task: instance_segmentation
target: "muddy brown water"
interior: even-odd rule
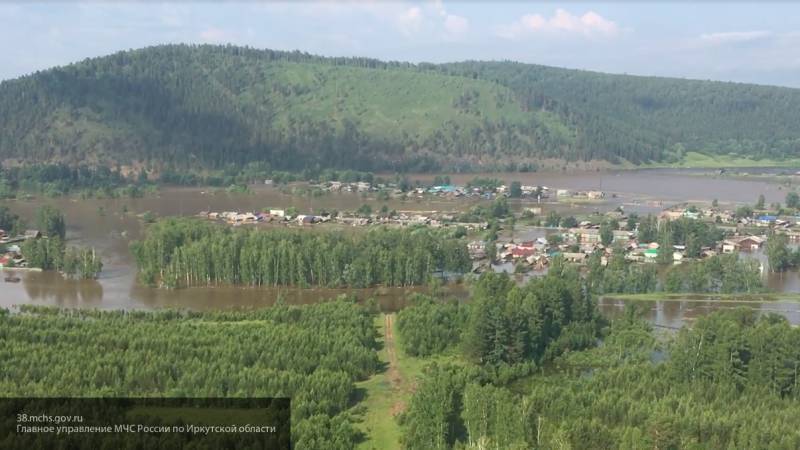
[[[455,200],[435,198],[379,201],[372,195],[366,196],[356,193],[327,194],[320,197],[295,196],[282,193],[279,189],[257,186],[251,194],[216,192],[202,188],[162,188],[157,195],[136,199],[125,198],[115,199],[38,198],[30,200],[1,202],[32,223],[37,208],[44,204],[53,204],[63,211],[68,225],[67,238],[70,244],[94,246],[100,253],[104,262],[104,269],[98,281],[65,280],[55,272],[15,272],[22,280],[18,283],[0,282],[0,307],[29,304],[116,309],[185,308],[198,309],[229,308],[252,308],[272,305],[280,298],[291,304],[313,303],[348,293],[363,299],[374,297],[385,311],[394,311],[403,307],[412,289],[382,289],[360,290],[220,287],[173,290],[156,289],[140,285],[136,280],[135,267],[129,248],[130,243],[142,237],[143,222],[136,216],[148,211],[159,217],[175,215],[191,216],[205,210],[220,211],[228,210],[249,211],[270,207],[295,207],[301,212],[318,212],[322,210],[354,210],[366,202],[376,209],[384,205],[399,211],[461,211],[488,200],[465,198]],[[609,194],[605,200],[591,203],[563,202],[541,204],[545,211],[556,210],[565,213],[605,212],[622,206],[627,210],[643,213],[656,212],[672,204],[686,201],[709,202],[715,198],[728,203],[753,202],[761,192],[769,202],[783,200],[787,187],[768,181],[719,177],[710,172],[675,170],[640,170],[617,172],[584,172],[565,174],[484,174],[484,176],[548,186],[552,189],[603,190]],[[652,318],[654,322],[665,325],[681,323],[711,309],[733,306],[728,303],[724,305],[671,301],[654,304]],[[781,276],[770,276],[766,281],[773,289],[789,292],[800,292],[800,279],[795,272]],[[779,309],[795,323],[800,323],[800,313],[789,304],[742,305],[763,310]],[[527,240],[546,235],[548,231],[521,227],[515,234],[515,240]],[[619,304],[600,304],[603,313],[612,316],[622,310]],[[479,175],[475,174],[450,174],[453,183],[464,183]],[[513,208],[535,205],[535,201],[512,201]],[[466,291],[461,285],[452,293],[457,297],[466,298]],[[409,175],[410,180],[431,180],[432,175]]]

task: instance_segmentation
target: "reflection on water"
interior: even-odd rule
[[[7,270],[3,272],[4,276],[20,277],[22,282],[16,283],[5,282],[0,289],[4,292],[0,297],[0,306],[11,306],[5,300],[17,297],[17,291],[23,291],[30,303],[38,304],[55,305],[61,307],[97,307],[101,305],[103,298],[103,287],[97,280],[74,280],[66,279],[58,273],[47,271],[43,272]],[[17,303],[29,303],[23,301]]]
[[[656,326],[677,329],[701,316],[705,315],[711,312],[742,307],[751,309],[761,314],[774,313],[784,316],[792,325],[800,325],[800,303],[775,301],[762,303],[752,302],[698,300],[666,300],[653,302],[643,301],[638,303],[645,305],[650,305],[645,317]],[[618,299],[604,298],[599,301],[599,308],[604,317],[613,318],[621,317],[626,303]]]
[[[307,289],[279,287],[253,288],[231,286],[208,288],[190,288],[173,290],[152,288],[135,284],[128,295],[116,296],[104,295],[103,284],[95,280],[67,280],[57,272],[7,271],[3,273],[17,276],[23,279],[18,283],[0,283],[0,307],[10,307],[24,303],[74,308],[123,309],[150,309],[163,308],[205,310],[223,308],[248,309],[272,306],[278,301],[294,305],[316,303],[333,299],[341,295],[353,297],[362,302],[373,299],[383,312],[394,312],[406,307],[413,293],[429,293],[429,287],[410,287],[359,289],[311,288]],[[447,286],[447,296],[464,300],[468,293],[465,284],[452,283]]]
[[[378,210],[384,203],[391,209],[410,211],[462,211],[487,200],[470,199],[449,200],[437,198],[383,201],[353,193],[332,194],[314,198],[287,195],[274,188],[257,187],[250,194],[232,193],[209,194],[204,188],[163,188],[157,195],[136,199],[37,199],[30,201],[0,201],[34,224],[36,210],[43,204],[54,204],[65,213],[68,244],[94,246],[103,258],[104,269],[98,281],[66,280],[54,273],[17,272],[23,280],[19,283],[0,283],[0,307],[26,303],[56,305],[66,307],[94,307],[108,309],[155,308],[162,307],[207,309],[212,308],[269,306],[282,297],[286,303],[298,304],[324,300],[342,293],[354,294],[361,300],[374,296],[384,309],[391,311],[402,307],[411,289],[336,290],[318,289],[258,289],[230,287],[207,289],[158,290],[141,286],[136,282],[135,267],[129,248],[130,242],[141,238],[143,228],[142,221],[136,216],[148,211],[158,216],[193,215],[203,210],[260,210],[264,208],[294,206],[301,212],[318,212],[322,210],[353,210],[366,203]],[[505,181],[518,180],[524,183],[576,190],[598,189],[610,193],[604,201],[584,204],[564,202],[544,205],[545,211],[557,210],[565,214],[604,212],[622,205],[627,211],[656,212],[672,203],[691,200],[752,201],[762,192],[768,202],[784,200],[785,192],[779,184],[758,180],[745,180],[711,176],[697,176],[696,171],[676,170],[643,170],[602,172],[502,174],[451,174],[454,183],[462,184],[477,176],[491,176]],[[702,302],[661,302],[653,305],[652,316],[657,323],[670,324],[680,323],[683,317],[690,319],[710,308]],[[800,277],[795,273],[780,275],[772,274],[767,277],[767,286],[778,291],[800,292]],[[514,241],[533,240],[547,235],[548,230],[520,226],[515,229]],[[603,313],[610,315],[618,314],[623,308],[618,305],[602,305]],[[410,180],[432,180],[433,175],[409,175]],[[467,296],[463,286],[455,286],[455,295],[460,298]],[[515,200],[510,203],[516,209],[528,205]],[[496,267],[513,273],[513,265]],[[533,272],[522,275],[520,279],[541,274]],[[764,309],[777,305],[748,305]]]

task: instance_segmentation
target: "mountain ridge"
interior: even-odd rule
[[[445,64],[388,62],[370,58],[341,58],[231,46],[171,44],[118,52],[0,82],[0,160],[20,162],[48,161],[105,165],[137,163],[160,166],[215,168],[257,161],[282,169],[297,170],[309,167],[407,171],[520,169],[547,159],[644,163],[680,161],[688,152],[778,159],[800,157],[800,130],[790,118],[800,116],[800,89],[739,83],[613,74],[505,61],[467,61]]]

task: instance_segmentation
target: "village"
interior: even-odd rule
[[[639,240],[638,223],[631,229],[629,218],[620,211],[610,211],[602,220],[582,221],[575,227],[563,228],[545,237],[519,242],[506,238],[495,242],[495,262],[513,263],[516,271],[545,269],[553,257],[560,255],[569,263],[584,264],[591,255],[599,251],[601,265],[606,265],[615,253],[622,251],[626,260],[637,263],[655,263],[661,250],[659,242]],[[700,210],[691,206],[686,208],[673,208],[662,211],[658,216],[658,221],[694,220],[703,221],[721,231],[723,238],[712,245],[701,246],[697,260],[721,254],[758,251],[766,244],[768,232],[783,233],[792,241],[800,240],[800,217],[757,214],[738,218],[736,212],[711,208]],[[480,267],[476,265],[476,273],[488,269],[488,242],[476,239],[468,244],[472,259],[484,262]],[[685,245],[674,245],[669,250],[672,262],[676,265],[690,259]],[[610,220],[616,229],[610,230],[611,243],[603,245],[600,224],[604,220]]]
[[[372,183],[364,181],[354,182],[330,181],[322,183],[313,183],[308,186],[321,192],[340,193],[381,193],[387,198],[422,198],[429,196],[444,198],[472,198],[493,199],[500,196],[515,198],[525,198],[534,199],[540,202],[547,199],[568,200],[600,200],[606,197],[605,192],[598,190],[586,190],[552,189],[548,186],[538,185],[527,185],[516,182],[506,185],[496,179],[488,178],[476,178],[465,185],[457,185],[449,183],[449,179],[445,178],[444,183],[432,183],[427,185],[417,181],[415,185],[393,182],[382,182]],[[275,182],[271,180],[264,180],[264,186],[276,186]]]
[[[0,228],[0,270],[9,268],[24,269],[28,267],[27,261],[22,253],[22,249],[19,244],[28,239],[37,239],[43,236],[39,230],[26,230],[23,235],[11,236],[4,230]],[[4,278],[6,282],[18,282],[20,278],[12,276],[8,276]]]
[[[615,253],[623,252],[626,260],[643,264],[655,262],[662,251],[658,242],[639,239],[637,215],[628,215],[621,207],[601,214],[596,212],[580,217],[580,221],[574,217],[555,225],[548,222],[544,211],[561,199],[580,200],[604,200],[608,195],[601,191],[577,191],[514,183],[510,186],[498,183],[461,186],[442,184],[415,187],[405,191],[393,184],[384,184],[327,182],[320,186],[332,192],[389,192],[390,197],[408,196],[458,198],[479,197],[483,199],[516,198],[523,199],[519,211],[497,219],[498,234],[490,241],[483,232],[491,227],[492,218],[479,221],[466,221],[461,213],[436,211],[373,211],[366,205],[354,211],[311,214],[300,214],[293,208],[271,208],[258,212],[201,212],[200,216],[235,226],[251,224],[279,224],[287,226],[308,226],[327,224],[363,227],[378,225],[442,227],[463,227],[470,239],[468,248],[476,273],[492,269],[493,265],[512,264],[515,271],[544,270],[558,254],[570,263],[583,264],[596,252],[602,253],[601,264],[605,265]],[[786,234],[793,240],[800,238],[800,216],[734,211],[711,206],[700,208],[693,205],[667,207],[658,214],[657,221],[697,220],[721,231],[722,238],[709,245],[704,245],[690,257],[685,245],[674,245],[668,250],[674,264],[681,264],[684,260],[708,258],[717,254],[758,251],[765,243],[769,230]],[[603,243],[602,223],[611,223],[610,242]],[[539,230],[534,238],[525,238],[525,228]]]

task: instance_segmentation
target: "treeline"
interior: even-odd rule
[[[662,160],[677,161],[688,151],[723,154],[733,154],[756,158],[780,158],[797,156],[800,151],[800,135],[792,120],[800,107],[800,92],[796,89],[721,82],[605,74],[601,73],[510,62],[470,62],[436,65],[440,72],[494,81],[510,88],[527,109],[553,111],[578,130],[576,147],[581,148],[588,156],[606,159],[620,157],[632,161]]]
[[[69,278],[94,279],[98,277],[103,267],[102,259],[93,248],[85,248],[67,247],[63,239],[58,236],[53,236],[37,239],[28,239],[22,243],[21,250],[29,267],[37,268],[45,270],[54,270],[59,271]]]
[[[752,258],[740,258],[738,253],[718,255],[701,260],[687,262],[670,268],[665,277],[662,289],[667,292],[708,293],[755,293],[764,291],[764,286],[761,274],[760,262]]]
[[[508,376],[511,372],[532,370],[540,362],[551,359],[561,352],[592,346],[603,322],[599,316],[590,292],[582,288],[581,276],[574,268],[557,262],[545,277],[533,279],[523,286],[519,286],[505,273],[485,273],[473,283],[469,305],[445,302],[424,297],[416,298],[411,305],[398,313],[398,328],[401,344],[408,355],[427,356],[457,347],[463,356],[499,376]]]
[[[0,155],[5,159],[78,163],[90,159],[112,163],[144,162],[149,165],[172,168],[174,176],[187,167],[214,169],[266,160],[277,170],[319,170],[327,168],[406,171],[467,170],[526,170],[543,158],[645,162],[681,160],[688,151],[779,158],[798,155],[800,135],[791,119],[800,110],[800,93],[795,89],[713,82],[602,74],[507,62],[470,62],[438,65],[383,62],[365,58],[325,58],[298,52],[285,52],[228,46],[165,45],[118,53],[36,73],[0,84]]]
[[[787,234],[779,233],[772,231],[768,237],[766,247],[766,252],[770,271],[775,272],[783,272],[800,266],[800,249],[792,249],[789,244],[789,240]]]
[[[250,312],[179,313],[170,311],[148,312],[109,312],[22,307],[24,314],[12,314],[0,309],[0,391],[9,396],[107,397],[291,397],[293,448],[350,449],[358,442],[359,436],[347,411],[355,394],[354,381],[366,379],[379,368],[372,314],[347,299],[303,307],[279,306]]]
[[[790,449],[800,447],[800,439],[794,429],[793,418],[800,415],[798,380],[800,332],[780,316],[772,315],[757,318],[756,313],[746,309],[714,313],[683,329],[671,343],[661,350],[649,326],[628,310],[627,315],[604,330],[600,346],[593,343],[557,355],[547,370],[526,376],[524,371],[509,378],[496,377],[477,365],[429,365],[401,421],[405,448],[548,449],[556,448],[601,449],[681,448],[694,449],[761,448]]]
[[[16,196],[20,193],[35,193],[53,197],[78,192],[86,196],[119,197],[123,196],[134,197],[141,197],[149,186],[146,172],[142,171],[124,176],[119,168],[112,169],[106,166],[91,167],[81,164],[74,165],[60,164],[45,164],[34,163],[18,166],[0,167],[0,198],[11,198]]]
[[[278,229],[235,229],[192,219],[166,219],[148,227],[145,238],[131,245],[142,282],[169,287],[204,286],[224,284],[259,286],[289,285],[293,286],[366,287],[378,285],[395,286],[424,285],[434,274],[465,273],[472,268],[464,240],[449,237],[447,230],[432,230],[424,227],[401,229],[380,228],[363,233],[351,234]]]
[[[594,294],[642,294],[663,291],[673,293],[754,293],[763,292],[765,288],[762,280],[760,263],[752,258],[740,258],[738,253],[717,255],[694,261],[686,261],[678,265],[672,265],[659,276],[658,269],[654,264],[639,264],[628,261],[621,255],[612,256],[606,265],[602,265],[600,253],[595,253],[587,260],[586,285]]]

